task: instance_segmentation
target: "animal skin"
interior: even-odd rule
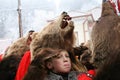
[[[119,16],[115,13],[113,8],[112,7],[109,2],[104,2],[102,6],[102,11],[101,16],[98,20],[93,27],[91,35],[92,49],[92,56],[91,63],[95,64],[93,65],[97,67],[98,67],[102,66],[107,57],[108,57],[113,50],[117,50],[120,49],[120,20]]]

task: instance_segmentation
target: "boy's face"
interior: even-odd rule
[[[51,64],[52,66],[53,72],[58,73],[66,73],[70,72],[71,68],[71,61],[69,55],[67,51],[62,51],[58,54],[60,55],[55,56],[57,57],[52,58]]]

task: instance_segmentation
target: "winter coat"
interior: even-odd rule
[[[64,80],[62,76],[54,73],[52,72],[50,72],[48,76],[47,76],[45,80]],[[81,74],[80,72],[75,71],[71,71],[68,75],[68,79],[66,80],[77,80],[77,76]]]

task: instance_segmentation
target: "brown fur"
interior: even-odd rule
[[[104,63],[102,67],[99,68],[95,77],[93,80],[120,80],[120,50],[116,51],[112,51],[109,56]]]
[[[29,34],[26,36],[25,37],[22,37],[13,42],[9,47],[6,53],[5,58],[6,56],[10,56],[11,54],[15,54],[15,55],[23,56],[26,51],[30,50],[30,46],[29,46],[30,41],[29,40],[30,39],[30,35]],[[35,35],[36,36],[37,33],[33,33],[33,35],[31,37],[33,39]],[[29,43],[28,43],[29,42]]]
[[[32,56],[32,60],[33,58],[42,48],[46,48],[61,49],[66,49],[66,50],[71,52],[71,54],[73,54],[72,49],[73,51],[73,47],[75,40],[74,31],[73,33],[74,29],[74,25],[73,21],[69,21],[68,24],[69,25],[66,25],[67,24],[63,22],[63,18],[67,15],[69,15],[65,12],[63,12],[60,16],[59,18],[54,21],[50,23],[40,32],[36,35],[35,40],[34,38],[30,46],[30,49],[33,57]],[[73,57],[73,65],[75,66],[76,70],[85,71],[85,67],[84,69],[83,66],[79,63],[76,61],[75,57]],[[62,27],[61,26],[65,24],[66,26]]]
[[[84,65],[86,66],[87,70],[95,69],[94,68],[94,67],[90,62],[91,56],[91,52],[88,48],[87,50],[84,50],[83,54],[80,55],[80,62]]]
[[[25,76],[23,80],[44,80],[44,79],[47,75],[47,73],[50,73],[48,72],[52,70],[48,69],[47,64],[47,62],[51,60],[51,58],[56,56],[62,51],[64,51],[62,49],[58,49],[44,48],[45,49],[42,48],[35,56],[31,63]],[[68,52],[69,54],[69,56],[72,62],[73,62],[73,55],[72,54]],[[77,65],[73,64],[72,65],[71,67],[73,68],[70,70],[74,70],[73,66],[74,67]]]
[[[20,55],[21,57],[28,49],[29,51],[29,45],[27,45],[26,40],[27,39],[23,37],[19,39],[18,40],[11,44],[7,52],[7,55],[5,56],[8,56],[12,54]]]
[[[74,29],[74,25],[72,21],[69,22],[67,26],[66,26],[63,30],[60,26],[62,22],[63,18],[66,14],[61,14],[61,16],[56,20],[48,24],[42,31],[37,34],[39,35],[36,35],[35,39],[32,41],[31,46],[31,51],[33,55],[37,54],[40,50],[40,49],[45,47],[46,49],[47,47],[54,48],[58,48],[65,49],[69,50],[67,49],[71,50],[71,48],[74,44],[74,35],[73,31]]]
[[[25,76],[24,75],[24,79],[22,80],[44,80],[44,79],[47,75],[48,71],[46,67],[45,60],[49,58],[52,58],[50,57],[57,55],[55,54],[59,52],[56,50],[54,50],[50,48],[43,48],[45,49],[40,49],[42,50],[38,52],[35,56],[35,57],[32,61]]]
[[[109,55],[113,50],[117,50],[120,49],[120,19],[114,12],[113,8],[111,6],[108,2],[104,2],[106,3],[103,3],[102,13],[100,19],[98,20],[93,28],[91,35],[92,39],[92,54],[93,58],[92,58],[91,62],[94,63],[95,66],[98,67],[102,65],[103,65],[104,62]]]
[[[10,55],[10,56],[3,58],[3,59],[0,63],[0,80],[14,80],[15,78],[16,73],[19,63],[21,59],[21,57],[16,55]]]

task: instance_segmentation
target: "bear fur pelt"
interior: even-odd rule
[[[14,80],[15,78],[16,73],[19,63],[21,59],[21,57],[16,55],[10,55],[10,56],[3,58],[1,62],[0,60],[0,80]]]
[[[112,51],[108,57],[105,61],[102,67],[100,67],[97,71],[97,73],[93,80],[120,80],[120,50],[116,51]]]
[[[74,55],[73,51],[73,47],[75,42],[74,27],[74,24],[72,20],[71,21],[71,17],[66,13],[68,12],[63,12],[57,19],[49,23],[42,31],[38,32],[38,33],[34,39],[33,39],[31,43],[30,48],[32,55],[32,59],[34,59],[34,56],[37,55],[37,54],[42,48],[46,48],[61,49],[65,49],[71,53],[73,55]],[[83,67],[81,64],[82,67],[80,67],[80,63],[75,59],[75,55],[72,60],[73,64],[77,70],[83,71],[86,69],[84,68]],[[78,67],[79,65],[79,69]]]
[[[55,20],[48,24],[43,30],[38,33],[38,35],[36,35],[35,40],[34,38],[30,46],[31,51],[33,55],[37,54],[40,50],[42,48],[50,48],[48,47],[53,48],[59,48],[64,49],[71,50],[72,46],[73,47],[75,39],[74,36],[75,38],[74,34],[73,29],[74,31],[74,25],[73,21],[72,21],[68,19],[63,19],[68,17],[70,18],[68,14],[65,12],[63,12],[58,19]]]
[[[113,51],[120,49],[120,19],[117,14],[115,14],[114,10],[110,4],[109,2],[104,2],[102,6],[102,12],[101,16],[98,20],[93,27],[91,34],[92,50],[92,57],[91,61],[94,65],[95,66],[97,67],[102,66],[107,57],[109,57],[109,54]]]
[[[23,80],[44,80],[44,79],[47,75],[47,70],[46,70],[44,65],[43,67],[44,63],[43,58],[46,56],[48,56],[43,54],[41,57],[41,54],[37,53],[39,54],[36,54],[35,58],[33,59],[29,67],[27,72],[24,77]]]
[[[18,39],[10,45],[6,54],[6,56],[8,56],[12,54],[17,54],[15,55],[23,56],[24,53],[28,50],[30,50],[29,45],[27,45],[27,41],[25,37],[23,37]]]
[[[5,54],[5,57],[12,55],[12,54],[21,56],[22,57],[26,51],[30,50],[30,43],[34,37],[35,37],[37,33],[35,32],[31,34],[27,33],[29,34],[24,37],[19,38],[12,43],[8,48],[8,49]]]

